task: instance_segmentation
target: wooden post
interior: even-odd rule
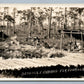
[[[74,17],[74,28],[72,29],[75,29],[75,14]]]
[[[9,34],[9,30],[8,32],[9,26],[9,21],[7,21],[7,35]]]
[[[81,31],[81,43],[83,43],[83,33]]]
[[[55,39],[57,32],[57,26],[55,24],[54,31],[54,39]]]
[[[71,29],[70,37],[71,43],[72,41],[72,31]]]
[[[4,40],[4,33],[2,28],[2,40]]]
[[[60,44],[60,49],[62,53],[62,49],[63,37],[63,29],[61,32]]]

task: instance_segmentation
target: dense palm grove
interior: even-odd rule
[[[1,56],[3,55],[4,58],[15,57],[17,54],[17,58],[21,57],[23,58],[27,57],[32,58],[36,53],[36,57],[39,58],[44,56],[45,55],[46,57],[46,54],[40,54],[42,53],[42,49],[38,52],[34,51],[31,52],[31,50],[29,51],[27,50],[23,51],[22,48],[23,47],[26,45],[36,46],[37,51],[41,48],[44,47],[50,49],[52,48],[59,49],[67,50],[72,51],[75,49],[76,45],[76,41],[80,42],[81,38],[79,35],[79,38],[73,35],[71,36],[74,36],[70,38],[70,34],[65,34],[61,36],[61,31],[72,31],[74,30],[79,31],[83,30],[84,26],[84,8],[74,7],[31,7],[27,9],[25,9],[19,10],[18,8],[2,7],[0,9],[1,10],[0,13],[0,45],[2,46],[0,51]],[[63,54],[61,53],[57,54],[56,52],[56,56],[59,56],[59,54],[63,56]],[[54,54],[49,57],[55,57],[55,54]],[[83,48],[83,42],[81,44]],[[79,51],[78,49],[75,50]],[[83,40],[83,38],[81,39]],[[63,39],[63,43],[62,41]]]
[[[32,7],[28,9],[20,10],[17,9],[17,8],[3,7],[5,8],[0,8],[4,10],[0,12],[0,23],[1,27],[0,29],[4,30],[3,29],[2,27],[6,27],[6,29],[12,29],[12,26],[15,33],[16,31],[17,33],[17,29],[19,29],[25,32],[31,36],[36,32],[36,34],[38,30],[38,33],[43,33],[42,31],[46,32],[47,31],[48,36],[56,36],[57,32],[57,30],[64,29],[83,29],[84,25],[84,21],[83,23],[84,17],[84,8],[72,7]],[[10,9],[12,10],[10,14]],[[51,34],[51,35],[48,34],[52,33]]]

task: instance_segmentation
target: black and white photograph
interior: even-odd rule
[[[84,4],[36,4],[0,4],[0,79],[5,78],[11,78],[31,79],[29,78],[36,79],[42,79],[44,80],[45,78],[50,79],[65,79],[69,78],[74,79],[74,78],[79,79],[77,78],[84,79]]]

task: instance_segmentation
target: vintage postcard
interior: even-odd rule
[[[52,80],[63,79],[68,80],[66,79],[71,79],[73,80],[74,78],[84,80],[84,4],[0,4],[0,79],[1,81],[4,77],[5,78],[9,80],[16,80],[24,80],[46,80]]]

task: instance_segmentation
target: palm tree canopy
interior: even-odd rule
[[[5,14],[4,19],[10,22],[15,23],[14,17],[13,19],[10,15],[6,15]]]

